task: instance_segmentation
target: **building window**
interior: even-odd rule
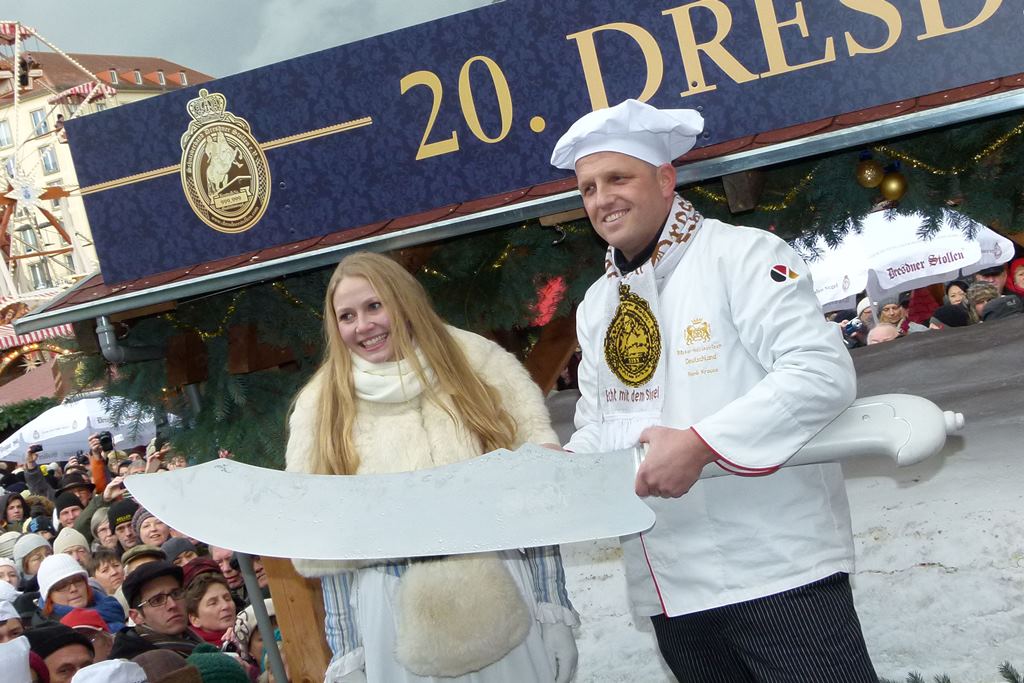
[[[103,102],[94,102],[94,110],[97,112],[103,111],[108,108],[107,104]]]
[[[116,85],[119,83],[117,71],[114,69],[109,69],[109,78],[112,85]]]
[[[49,130],[44,109],[39,109],[31,112],[31,119],[35,135],[41,135],[45,133]]]
[[[158,81],[161,86],[166,86],[166,80],[165,75],[163,70],[157,70],[157,77]]]
[[[43,263],[34,263],[29,266],[33,287],[35,290],[44,289],[52,287],[52,283],[47,270]]]
[[[38,250],[39,246],[38,236],[34,227],[30,225],[17,228],[18,235],[23,243],[24,253],[32,253]]]
[[[3,162],[4,169],[9,177],[13,178],[15,174],[14,156],[6,158]]]
[[[51,200],[51,205],[54,210],[61,210],[61,202],[59,197]],[[62,184],[60,179],[56,179],[47,183],[47,187],[58,187]]]
[[[141,71],[136,68],[133,73],[134,75],[134,80],[135,84],[140,85],[143,83]]]
[[[180,70],[179,75],[180,82],[182,86],[187,86],[188,84],[187,78],[185,72]]]
[[[55,151],[52,145],[48,145],[40,149],[40,151],[44,172],[48,174],[59,172],[59,168]]]
[[[0,148],[5,148],[13,145],[13,138],[9,122],[8,120],[2,120],[0,123]]]
[[[72,254],[68,253],[63,255],[64,264],[69,274],[75,274],[76,270]]]

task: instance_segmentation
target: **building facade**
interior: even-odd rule
[[[78,116],[100,115],[108,108],[121,106],[212,79],[207,75],[161,58],[111,55],[19,51],[17,69],[13,52],[9,45],[0,58],[0,196],[20,195],[17,204],[2,207],[11,212],[0,238],[3,263],[0,269],[0,299],[34,302],[49,299],[99,267],[82,198],[76,194],[78,182],[62,122]]]

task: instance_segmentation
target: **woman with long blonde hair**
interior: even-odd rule
[[[325,355],[321,366],[297,396],[290,417],[286,458],[288,471],[318,474],[347,475],[409,471],[462,461],[498,448],[515,448],[527,442],[550,443],[556,440],[540,391],[517,360],[494,343],[472,333],[447,326],[435,312],[423,287],[399,264],[383,256],[362,252],[343,258],[329,281],[324,304]],[[575,668],[576,650],[571,628],[579,622],[566,594],[558,547],[426,559],[391,559],[369,562],[293,560],[299,573],[322,580],[327,617],[325,632],[334,655],[326,677],[327,682],[478,681],[569,681]],[[386,511],[390,500],[377,503]]]

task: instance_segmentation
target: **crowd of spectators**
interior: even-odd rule
[[[130,474],[151,473],[187,466],[186,458],[160,439],[127,452],[116,450],[108,432],[91,435],[82,453],[64,463],[41,464],[47,454],[39,445],[30,446],[22,463],[0,463],[0,669],[4,683],[82,683],[90,681],[213,682],[251,683],[272,680],[252,601],[262,599],[271,617],[275,613],[260,558],[252,558],[261,595],[248,595],[235,553],[230,549],[211,547],[178,532],[136,503],[122,481]]]
[[[993,322],[1014,317],[1024,313],[1024,258],[1018,258],[1007,264],[983,270],[973,276],[972,280],[956,279],[945,283],[943,301],[939,303],[928,289],[905,292],[896,297],[872,302],[866,296],[861,298],[855,310],[842,310],[827,314],[829,319],[840,325],[847,348],[852,348],[897,340],[909,334]]]

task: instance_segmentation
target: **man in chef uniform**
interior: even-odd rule
[[[694,110],[662,110],[631,100],[581,117],[556,144],[551,164],[575,171],[586,211],[597,233],[609,244],[603,276],[591,286],[577,313],[577,334],[582,351],[575,433],[565,449],[577,452],[599,452],[645,443],[649,450],[636,478],[636,491],[658,514],[651,531],[622,539],[630,597],[636,613],[650,616],[665,660],[680,681],[739,683],[746,681],[809,681],[877,682],[852,600],[848,575],[853,569],[851,522],[842,473],[838,463],[778,468],[855,398],[855,371],[838,332],[823,319],[804,263],[784,242],[765,231],[730,225],[702,216],[675,191],[674,160],[692,149],[704,119]],[[696,481],[703,467],[712,463],[731,475]]]

